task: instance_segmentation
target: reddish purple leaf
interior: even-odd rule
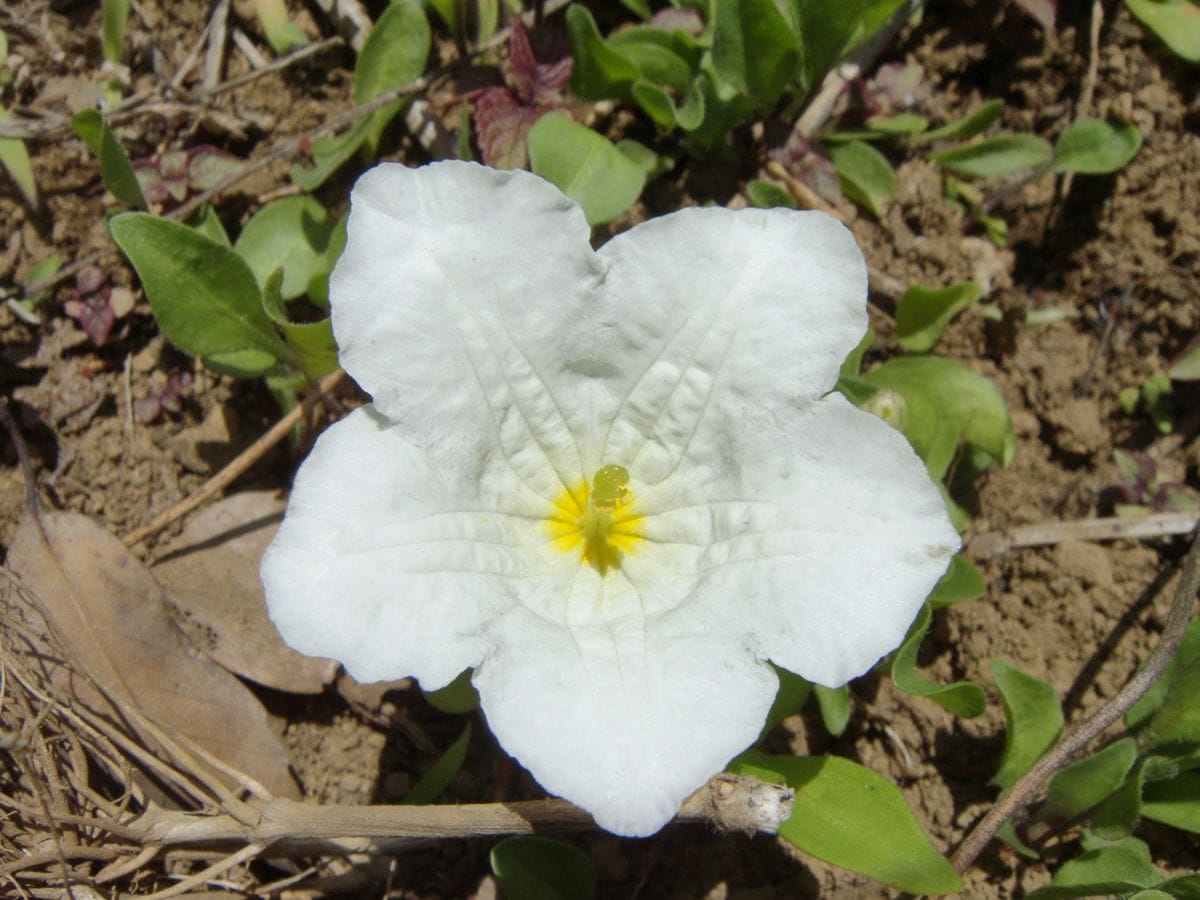
[[[525,167],[527,160],[526,135],[534,123],[553,107],[522,106],[508,88],[493,88],[485,91],[476,99],[475,112],[475,130],[484,163],[495,168],[516,169]]]
[[[870,115],[891,115],[899,111],[911,108],[921,100],[923,95],[923,68],[918,64],[888,63],[879,67],[874,76],[861,86],[862,102]]]
[[[509,43],[510,80],[517,98],[527,105],[541,105],[556,104],[561,101],[560,89],[570,78],[573,71],[573,58],[570,54],[568,45],[562,32],[545,25],[532,33],[526,31],[518,16],[513,22]]]
[[[202,145],[189,150],[188,175],[190,188],[194,192],[201,192],[211,188],[228,175],[242,167],[243,161],[232,154],[210,145]]]
[[[94,346],[99,347],[106,343],[116,320],[115,314],[108,302],[108,290],[106,289],[85,300],[71,300],[64,303],[64,312],[76,320]]]

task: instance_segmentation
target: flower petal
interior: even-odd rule
[[[649,547],[639,558],[675,573],[675,585],[660,574],[659,597],[673,591],[681,610],[716,629],[753,629],[755,652],[812,681],[834,687],[862,673],[899,644],[923,601],[945,570],[961,541],[949,520],[942,497],[904,437],[879,418],[855,408],[839,394],[833,394],[807,409],[762,411],[739,422],[739,448],[743,465],[733,476],[715,477],[689,465],[644,498],[643,531]]]
[[[597,344],[604,330],[590,325],[600,358],[619,358],[628,377],[612,416],[604,454],[606,461],[622,464],[639,480],[652,485],[672,473],[686,453],[695,460],[697,435],[715,422],[724,434],[735,434],[722,424],[737,420],[745,410],[815,400],[834,386],[841,363],[866,330],[866,271],[862,256],[847,228],[819,211],[688,209],[642,224],[610,241],[597,253],[607,266],[603,306],[614,324],[606,346]],[[699,443],[728,460],[737,455],[736,445],[723,447],[701,438]]]
[[[456,463],[480,453],[498,454],[529,491],[548,500],[583,476],[569,411],[556,404],[577,394],[547,383],[548,355],[557,352],[569,321],[585,307],[602,270],[588,243],[590,233],[579,207],[554,187],[526,172],[497,172],[471,163],[445,162],[414,170],[393,164],[379,165],[360,178],[352,194],[347,246],[331,278],[332,320],[343,366],[372,395],[376,407],[432,458]]]
[[[520,609],[513,609],[500,624],[494,635],[497,644],[474,675],[490,728],[507,751],[516,757],[550,793],[566,798],[589,811],[602,828],[621,835],[642,836],[656,832],[676,814],[683,801],[756,739],[776,691],[777,679],[770,667],[756,660],[750,647],[743,641],[710,630],[687,616],[664,616],[645,621],[630,616],[604,625],[562,626]]]
[[[376,681],[415,675],[426,689],[441,687],[467,667],[478,664],[487,649],[486,625],[515,604],[518,593],[541,591],[566,594],[572,573],[563,567],[568,560],[548,548],[538,505],[498,512],[482,501],[471,475],[461,476],[440,460],[438,466],[369,406],[355,411],[323,434],[298,474],[285,518],[263,561],[261,570],[271,617],[287,642],[305,654],[337,658],[360,681]]]

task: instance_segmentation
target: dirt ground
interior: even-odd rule
[[[1160,436],[1144,413],[1123,413],[1117,395],[1163,368],[1200,329],[1200,96],[1198,74],[1159,45],[1117,4],[1105,4],[1090,114],[1126,118],[1140,129],[1145,144],[1133,163],[1112,177],[1076,177],[1064,200],[1061,180],[1046,176],[1009,193],[997,205],[1012,230],[1007,248],[999,251],[944,194],[938,169],[920,157],[896,152],[898,201],[882,222],[860,213],[852,225],[871,265],[903,283],[939,286],[971,277],[987,285],[1000,322],[969,311],[951,326],[938,351],[959,357],[995,381],[1009,405],[1019,443],[1011,467],[990,472],[965,500],[975,517],[970,535],[1019,524],[1111,514],[1118,479],[1114,449],[1148,453],[1165,479],[1199,489],[1198,389],[1176,384],[1177,432]],[[800,753],[836,753],[869,765],[897,783],[937,847],[951,850],[995,797],[988,785],[1003,748],[1003,715],[991,684],[988,660],[1004,659],[1055,686],[1070,720],[1086,713],[1121,687],[1154,642],[1169,595],[1148,589],[1181,553],[1180,542],[1162,540],[1016,550],[981,563],[989,584],[984,598],[940,612],[921,653],[929,675],[944,680],[969,678],[987,685],[993,701],[984,715],[968,722],[894,688],[889,679],[872,675],[853,683],[854,713],[846,733],[833,740],[812,707],[786,721],[771,746]],[[207,373],[158,338],[148,306],[141,300],[98,349],[62,310],[70,284],[51,293],[42,325],[30,324],[0,305],[0,385],[32,447],[39,489],[54,506],[91,515],[117,536],[140,526],[191,492],[276,420],[278,411],[262,387]],[[1074,118],[1088,79],[1090,3],[1062,3],[1057,33],[1048,36],[1012,4],[980,1],[934,5],[880,59],[916,61],[925,73],[922,111],[937,123],[961,115],[985,99],[1004,99],[1003,128],[1053,137]],[[439,713],[402,685],[388,693],[330,689],[309,698],[256,688],[282,729],[294,771],[307,799],[344,802],[395,801],[463,727],[463,718]],[[598,862],[602,896],[656,898],[890,897],[874,883],[797,855],[779,840],[723,837],[689,825],[641,842],[596,835],[573,839]],[[221,103],[222,117],[146,116],[117,132],[133,157],[207,141],[249,158],[349,107],[354,57],[343,47],[234,91]],[[54,251],[71,261],[111,249],[101,220],[109,205],[91,153],[78,139],[62,138],[30,144],[44,209],[32,214],[7,180],[0,179],[0,287],[20,283],[30,268]],[[23,61],[7,106],[16,114],[61,114],[93,104],[100,19],[93,3],[9,0],[0,22]],[[211,8],[199,0],[165,4],[137,3],[127,39],[133,92],[175,68],[201,37]],[[489,896],[487,842],[479,840],[410,851],[376,873],[405,898]],[[537,788],[477,726],[466,765],[443,799],[459,802],[537,796]],[[692,163],[653,191],[631,220],[686,202],[729,202],[762,161],[750,153],[733,172]],[[1055,857],[1033,864],[993,847],[968,879],[968,896],[1018,897],[1047,881]],[[216,208],[231,231],[288,181],[280,164],[223,197]],[[8,442],[0,442],[0,560],[15,534],[24,503],[23,480]],[[299,458],[285,442],[239,480],[234,490],[286,490]],[[192,373],[179,410],[144,423],[133,415],[133,402],[162,389],[173,369]],[[1200,851],[1178,833],[1151,832],[1157,865],[1170,872],[1200,869]],[[872,315],[879,337],[869,363],[893,353],[890,298],[876,297]],[[350,170],[326,183],[317,196],[333,210],[345,208]],[[384,146],[385,156],[417,163],[422,152],[397,133]],[[110,251],[100,262],[117,284],[134,285],[132,272]],[[314,7],[300,23],[313,35],[333,33]],[[1058,311],[1045,325],[1022,322],[1028,311]],[[173,537],[170,531],[141,551],[153,560]],[[246,70],[245,57],[232,53],[225,75]]]

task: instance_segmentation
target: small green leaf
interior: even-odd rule
[[[1175,900],[1200,900],[1200,873],[1193,872],[1162,881],[1157,885],[1156,890]],[[1143,896],[1150,891],[1144,891],[1132,896],[1129,900],[1157,900],[1159,899]]]
[[[319,139],[313,143],[309,153],[314,165],[308,166],[298,164],[293,166],[289,173],[291,180],[302,190],[308,192],[314,191],[338,169],[353,157],[363,145],[371,131],[374,120],[371,116],[358,120],[350,129],[338,136]]]
[[[895,197],[895,173],[885,157],[873,147],[860,141],[852,141],[830,148],[830,156],[838,173],[842,190],[848,197],[866,208],[878,218],[882,218],[886,211],[886,206]]]
[[[1072,123],[1057,139],[1054,149],[1054,170],[1062,172],[1073,172],[1083,174],[1106,174],[1117,171],[1132,160],[1141,147],[1142,138],[1136,127],[1131,124],[1115,125],[1103,120],[1092,118],[1085,118]]]
[[[1200,62],[1200,6],[1192,0],[1125,0],[1127,6],[1134,16],[1166,43],[1169,48],[1179,56],[1190,62]]]
[[[630,85],[639,78],[637,67],[622,53],[603,39],[590,11],[581,4],[571,4],[566,11],[566,22],[575,62],[573,71],[572,86],[573,92],[585,99],[595,100],[626,96]]]
[[[302,30],[289,18],[284,0],[255,0],[255,9],[264,33],[276,54],[283,54],[294,47],[303,46],[309,42]]]
[[[912,893],[950,894],[963,888],[949,861],[932,847],[897,787],[877,773],[841,757],[809,757],[771,756],[752,750],[742,755],[730,768],[737,774],[755,776],[769,782],[789,784],[797,792],[793,815],[780,827],[780,835],[807,854]]]
[[[906,420],[902,430],[922,458],[928,460],[930,452],[945,438],[948,428],[969,445],[979,448],[1003,466],[1008,465],[1015,450],[1015,438],[1005,402],[991,381],[968,368],[958,359],[931,355],[894,358],[861,377],[861,381],[874,389],[896,391],[905,399]]]
[[[700,55],[694,41],[683,33],[650,26],[635,26],[615,32],[608,39],[609,46],[617,51],[634,66],[640,79],[659,85],[666,85],[681,94],[687,90],[696,74]]]
[[[890,19],[903,0],[841,0],[834,2],[827,0],[791,0],[785,7],[794,9],[794,24],[800,35],[799,42],[804,51],[799,81],[803,92],[818,86],[829,70],[852,48],[871,36]]]
[[[324,207],[310,196],[301,195],[285,197],[271,202],[256,212],[246,224],[233,247],[250,267],[260,287],[264,287],[272,273],[281,268],[283,272],[281,295],[285,301],[304,295],[312,278],[325,269],[327,251],[336,222]]]
[[[795,77],[800,59],[799,39],[775,0],[717,0],[714,13],[712,59],[719,80],[752,98],[762,108],[775,102],[789,82]]]
[[[674,128],[678,124],[674,103],[669,94],[661,87],[648,81],[640,80],[632,85],[631,90],[632,96],[639,105],[660,129],[667,130]]]
[[[847,685],[843,685],[837,688],[830,688],[815,683],[812,688],[817,699],[823,724],[828,732],[835,737],[842,734],[848,724],[852,709],[851,696]]]
[[[1125,715],[1125,724],[1127,729],[1134,731],[1145,725],[1161,707],[1177,672],[1200,659],[1200,620],[1194,620],[1188,624],[1179,646],[1164,672],[1151,687]]]
[[[1144,817],[1183,830],[1200,834],[1200,771],[1187,771],[1170,780],[1156,782],[1145,786],[1140,813]]]
[[[506,900],[590,900],[595,896],[597,878],[594,864],[590,856],[572,845],[563,842],[535,836],[521,836],[505,839],[492,848],[490,857],[492,870]]]
[[[809,696],[812,686],[807,680],[791,672],[773,665],[779,681],[777,693],[760,734],[760,740],[785,718],[797,711]]]
[[[270,320],[276,324],[290,346],[295,352],[305,376],[313,382],[337,368],[338,363],[337,348],[333,335],[331,322],[328,317],[314,322],[296,322],[289,317],[280,292],[280,286],[284,278],[282,269],[277,269],[268,279],[262,290],[262,302],[264,311]]]
[[[986,177],[1001,176],[1048,166],[1053,159],[1053,150],[1047,142],[1038,136],[1019,134],[1009,134],[986,139],[977,143],[958,147],[932,154],[933,159],[947,169],[957,174],[973,177]]]
[[[869,130],[884,137],[909,136],[922,132],[928,127],[928,120],[923,116],[913,113],[901,113],[891,117],[875,116],[868,118],[865,124]]]
[[[644,171],[648,181],[670,171],[674,165],[674,161],[670,157],[656,153],[644,144],[628,138],[619,141],[616,145],[621,152]]]
[[[895,652],[890,665],[890,674],[897,688],[909,694],[932,700],[956,715],[966,718],[976,717],[986,709],[986,695],[979,685],[969,681],[946,683],[936,682],[921,675],[917,670],[919,647],[930,626],[932,613],[929,602],[922,606],[903,643]]]
[[[400,88],[418,79],[424,73],[431,47],[432,35],[425,12],[418,0],[392,0],[371,30],[356,61],[354,95],[356,104],[361,105],[383,94]],[[407,101],[399,100],[372,114],[365,142],[369,152],[373,155],[385,128]]]
[[[1004,105],[1002,100],[989,100],[967,115],[916,137],[915,140],[924,143],[940,140],[966,140],[986,130],[1001,115]]]
[[[761,179],[753,179],[746,185],[746,195],[752,206],[760,208],[771,208],[775,207],[796,208],[797,204],[796,200],[785,188],[774,182]]]
[[[1001,764],[991,783],[1004,789],[1008,788],[1022,775],[1054,744],[1062,730],[1063,718],[1060,704],[1052,687],[1045,682],[999,660],[992,660],[991,666],[992,673],[1001,695],[1007,725],[1006,744]]]
[[[1137,756],[1136,743],[1130,738],[1123,738],[1096,753],[1070,765],[1056,773],[1050,783],[1046,800],[1039,812],[1039,818],[1053,820],[1067,820],[1072,819],[1095,807],[1120,788],[1133,766]]]
[[[204,237],[185,225],[146,214],[130,212],[115,216],[109,223],[113,239],[128,258],[138,274],[161,331],[171,342],[189,354],[244,368],[249,365],[266,371],[276,360],[293,360],[294,355],[276,334],[263,308],[260,291],[251,270],[234,251]]]
[[[1144,749],[1179,741],[1200,742],[1200,659],[1192,659],[1177,667],[1173,673],[1161,705],[1139,736],[1139,745]]]
[[[441,688],[424,692],[425,699],[436,709],[449,714],[462,714],[471,712],[478,708],[480,702],[478,693],[472,684],[472,668],[467,668],[448,684]]]
[[[468,751],[472,726],[468,724],[462,733],[433,764],[413,787],[401,803],[408,805],[421,805],[431,803],[438,798],[449,785],[462,767]]]
[[[876,334],[873,327],[868,326],[866,333],[855,348],[847,356],[840,368],[839,377],[857,379],[861,369],[863,359],[868,350],[874,345]]]
[[[896,338],[898,346],[909,352],[926,352],[934,346],[945,328],[958,314],[980,298],[983,294],[983,288],[975,282],[967,281],[940,288],[909,287],[899,299],[896,312]]]
[[[210,240],[228,247],[233,245],[220,219],[211,205],[205,204],[190,224],[197,232]]]
[[[986,587],[983,575],[973,563],[961,554],[956,554],[952,559],[947,571],[935,586],[929,597],[929,603],[934,610],[976,599],[984,594]]]
[[[0,143],[0,163],[8,172],[31,208],[37,208],[39,201],[37,187],[29,155],[23,141],[16,138],[1,138]],[[0,122],[10,121],[10,114],[0,106]]]
[[[71,118],[72,129],[99,157],[101,174],[107,188],[118,200],[127,206],[145,209],[147,205],[136,177],[132,164],[100,113],[89,109],[78,113]]]
[[[123,55],[124,37],[129,11],[129,0],[103,0],[102,50],[103,58],[109,62],[120,62]]]
[[[1163,881],[1150,860],[1149,850],[1143,842],[1135,838],[1126,838],[1121,841],[1087,850],[1082,855],[1065,863],[1055,872],[1050,885],[1031,892],[1027,900],[1057,900],[1064,898],[1127,894],[1142,888],[1152,887]]]
[[[552,113],[542,117],[530,130],[527,137],[531,168],[533,172],[551,182],[581,205],[590,226],[608,222],[625,212],[639,197],[645,181],[645,172],[602,136],[560,113]]]

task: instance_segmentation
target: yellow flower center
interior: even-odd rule
[[[563,554],[579,553],[581,563],[589,564],[603,576],[618,568],[624,555],[635,552],[642,539],[642,517],[637,513],[634,496],[628,485],[629,474],[622,466],[606,465],[597,470],[591,485],[582,480],[574,488],[564,489],[554,501],[552,510],[545,521],[553,546]]]

